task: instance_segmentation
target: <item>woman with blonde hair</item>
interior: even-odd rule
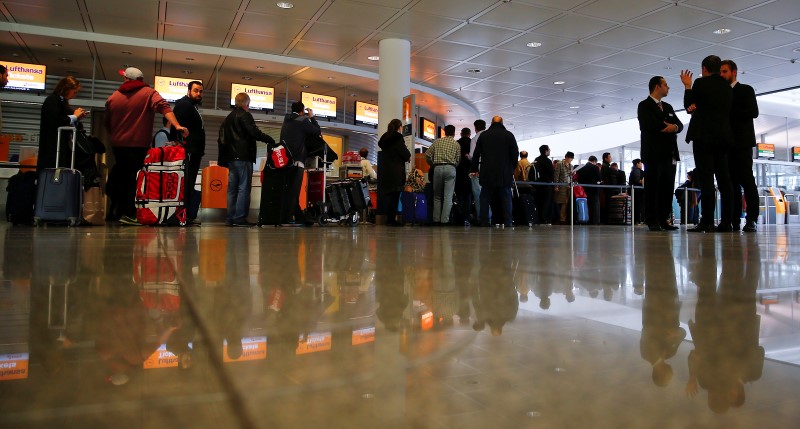
[[[58,163],[56,159],[56,148],[58,136],[58,128],[64,126],[76,126],[79,120],[87,115],[88,111],[82,108],[73,109],[68,101],[75,98],[82,85],[72,76],[68,76],[61,79],[51,94],[45,100],[41,109],[39,140],[39,147],[37,169],[61,167],[69,167],[72,149],[66,134],[63,138]]]

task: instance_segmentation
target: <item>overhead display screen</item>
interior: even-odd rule
[[[6,66],[8,74],[8,82],[5,89],[27,91],[41,91],[45,89],[46,71],[46,66],[42,65],[8,62],[4,61],[0,63]]]
[[[305,92],[301,92],[301,100],[306,108],[311,108],[316,116],[326,118],[336,118],[336,105],[337,101],[336,97],[322,95]]]
[[[188,84],[193,81],[201,81],[197,79],[188,79],[160,76],[155,76],[155,81],[154,88],[163,98],[169,102],[173,102],[188,94]]]
[[[234,83],[231,90],[231,99],[230,103],[231,107],[235,106],[235,96],[240,93],[246,93],[250,98],[250,110],[266,111],[270,111],[274,109],[274,88],[269,87],[253,86]]]
[[[377,127],[379,115],[379,108],[377,105],[356,101],[355,104],[355,125],[364,125]]]
[[[423,117],[420,120],[420,134],[421,132],[420,138],[433,142],[436,138],[436,125],[434,122],[427,119]]]

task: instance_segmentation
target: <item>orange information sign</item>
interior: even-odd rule
[[[369,343],[375,341],[375,326],[358,329],[353,331],[352,336],[352,345],[354,346]]]
[[[332,332],[313,333],[308,334],[304,339],[302,335],[299,338],[299,342],[296,351],[296,355],[301,355],[311,353],[331,350],[332,344]]]
[[[171,352],[166,350],[166,344],[162,344],[159,348],[146,359],[143,364],[143,369],[170,368],[179,367],[179,358]]]
[[[267,358],[267,336],[260,336],[258,337],[245,337],[241,339],[242,351],[241,356],[236,359],[230,358],[228,352],[229,348],[227,340],[224,340],[223,345],[223,362],[238,362],[258,360],[263,360]]]
[[[28,371],[29,353],[17,353],[15,354],[10,354],[0,355],[0,381],[23,379],[28,378]]]

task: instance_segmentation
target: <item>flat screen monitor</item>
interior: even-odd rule
[[[274,88],[268,87],[255,86],[233,83],[231,89],[231,98],[230,103],[231,107],[235,107],[235,96],[240,93],[246,93],[250,98],[250,103],[249,107],[251,110],[266,111],[272,111],[274,108]]]
[[[0,62],[7,68],[8,76],[8,82],[5,89],[12,90],[37,92],[45,90],[46,72],[46,66],[42,65],[10,62]]]
[[[188,84],[193,81],[198,81],[203,82],[198,79],[189,79],[161,76],[155,76],[154,88],[167,102],[174,102],[188,94]]]
[[[759,143],[757,146],[757,157],[760,159],[773,159],[775,156],[774,144]]]
[[[336,105],[337,101],[336,97],[310,93],[306,92],[301,92],[301,100],[306,108],[312,108],[315,116],[331,119],[336,117]]]
[[[436,139],[436,126],[435,122],[429,120],[423,117],[420,120],[420,138],[432,142]]]
[[[363,125],[377,128],[379,113],[379,107],[376,105],[358,101],[355,101],[355,118],[354,125]]]
[[[800,162],[800,147],[792,147],[792,161],[795,162]]]

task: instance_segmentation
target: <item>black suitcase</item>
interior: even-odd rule
[[[515,193],[512,198],[512,213],[514,224],[522,226],[525,225],[531,227],[538,222],[537,209],[530,184],[520,187],[514,181],[515,189]]]
[[[7,221],[13,225],[28,225],[32,224],[34,216],[34,208],[37,194],[36,189],[37,173],[34,171],[20,172],[9,178],[7,189],[6,214]]]
[[[72,151],[71,164],[69,168],[60,167],[43,169],[39,172],[37,184],[37,194],[33,222],[36,226],[46,223],[66,223],[70,226],[78,226],[81,222],[83,191],[83,181],[81,172],[74,169],[75,155],[75,127],[59,127],[58,131],[56,160],[59,159],[62,134],[66,132],[71,133]]]
[[[370,204],[370,197],[367,183],[360,181],[352,181],[347,183],[346,190],[353,209],[359,211],[368,208]]]
[[[617,195],[610,198],[608,209],[608,223],[618,225],[629,225],[631,220],[631,209],[630,196],[626,195]]]
[[[285,171],[291,169],[281,169],[275,170],[265,167],[261,192],[261,199],[258,220],[258,225],[280,225],[282,222],[283,203],[284,195],[288,190],[288,183]]]

